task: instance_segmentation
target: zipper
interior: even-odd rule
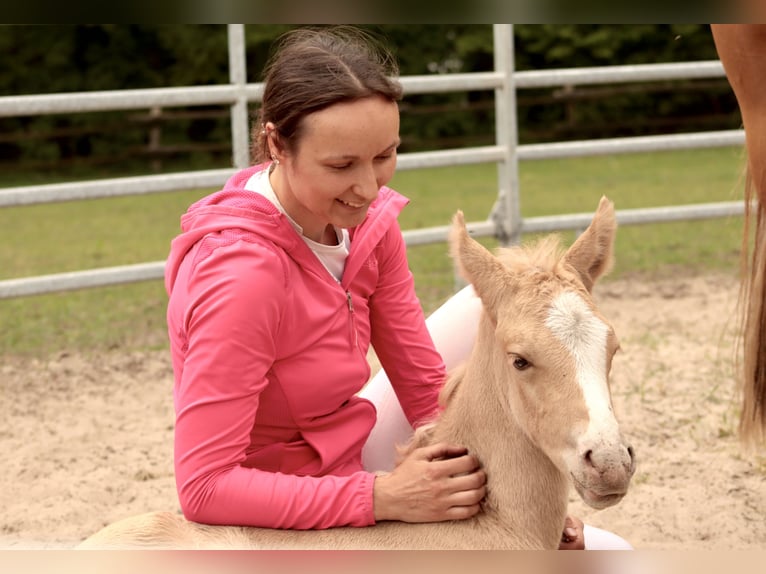
[[[349,338],[350,344],[352,348],[358,347],[358,333],[356,328],[355,319],[355,315],[352,297],[350,290],[346,290],[347,305],[349,310],[350,316],[349,329],[350,327]]]

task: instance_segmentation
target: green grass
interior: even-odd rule
[[[171,240],[179,230],[179,218],[187,206],[206,192],[192,191],[0,209],[0,279],[165,259]],[[739,178],[743,161],[738,148],[714,149],[527,162],[520,164],[521,208],[524,217],[594,210],[603,193],[613,199],[618,209],[742,199]],[[118,348],[156,348],[165,346],[164,312],[166,299],[161,281],[143,283],[0,301],[0,353],[4,355],[44,356],[50,353]],[[720,270],[736,272],[742,227],[741,218],[622,227],[618,232],[614,278],[636,273],[662,274]],[[391,185],[412,200],[400,218],[402,229],[448,224],[454,211],[461,208],[469,221],[486,219],[496,198],[497,178],[495,165],[481,165],[398,172]],[[454,275],[445,244],[411,247],[409,254],[419,296],[427,312],[433,309],[453,291]],[[566,244],[574,238],[571,232],[561,234]],[[492,238],[481,241],[493,247]]]

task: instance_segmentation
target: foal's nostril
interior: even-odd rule
[[[635,470],[636,467],[635,456],[634,450],[632,446],[628,446],[627,451],[629,456],[628,471],[632,474]]]
[[[584,457],[585,460],[588,465],[592,467],[594,466],[594,464],[592,460],[592,453],[593,453],[592,449],[589,449],[589,450],[585,452]]]

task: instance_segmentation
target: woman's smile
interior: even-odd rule
[[[347,201],[339,198],[336,201],[340,202],[344,206],[353,210],[357,210],[359,209],[368,207],[368,202],[357,202]]]

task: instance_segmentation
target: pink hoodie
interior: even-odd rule
[[[286,219],[267,199],[243,187],[261,165],[236,173],[222,190],[195,203],[181,219],[183,233],[173,240],[166,268],[166,288],[170,296],[167,317],[175,381],[175,471],[180,503],[186,517],[197,522],[301,529],[324,528],[343,525],[364,526],[374,523],[372,488],[375,476],[361,469],[361,450],[377,417],[372,403],[355,395],[370,377],[366,355],[371,342],[412,425],[432,417],[446,369],[429,336],[407,263],[405,245],[396,218],[408,200],[389,188],[382,188],[363,223],[350,231],[351,247],[341,283],[336,282]]]

